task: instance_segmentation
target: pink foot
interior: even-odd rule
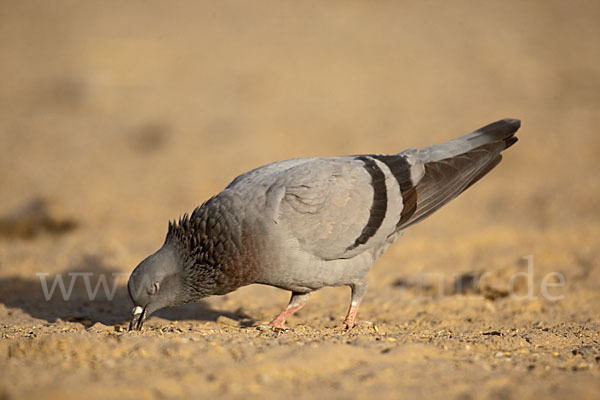
[[[339,330],[348,330],[352,329],[355,325],[354,323],[343,322],[343,323],[339,325],[334,329]]]
[[[292,300],[286,309],[281,312],[278,316],[269,323],[270,327],[276,330],[286,330],[291,329],[285,325],[286,319],[304,306],[308,297],[308,294],[306,294],[298,301],[294,301],[294,297],[292,297]]]
[[[358,311],[360,304],[361,303],[356,303],[352,302],[344,322],[335,329],[340,330],[348,330],[352,329],[355,325],[355,321]]]
[[[277,318],[272,321],[269,324],[270,327],[275,330],[289,330],[290,328],[285,325],[285,320]]]

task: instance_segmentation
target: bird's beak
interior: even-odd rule
[[[129,325],[129,331],[133,330],[137,330],[140,331],[145,320],[147,315],[146,314],[146,308],[143,308],[139,306],[136,306],[132,311],[132,318]]]

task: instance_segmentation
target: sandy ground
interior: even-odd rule
[[[600,5],[595,1],[413,2],[127,2],[25,1],[4,3],[0,9],[0,297],[0,398],[169,398],[183,396],[219,398],[423,398],[600,398],[600,247],[600,163]],[[333,330],[343,317],[350,297],[348,288],[326,288],[314,294],[306,307],[290,319],[290,331],[274,332],[260,327],[284,307],[289,293],[257,285],[196,304],[157,312],[139,333],[125,332],[131,306],[123,284],[139,261],[162,245],[168,220],[188,212],[242,172],[271,161],[293,157],[395,152],[448,140],[504,116],[523,119],[520,139],[495,171],[433,217],[409,230],[379,261],[369,275],[370,287],[359,313],[360,324],[348,333]],[[65,301],[58,286],[46,301],[42,281],[50,288],[56,277],[62,277],[67,291],[73,277],[72,293]],[[88,294],[104,276],[115,297],[100,287],[93,300]]]

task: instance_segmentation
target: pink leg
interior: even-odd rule
[[[356,315],[357,315],[360,304],[360,302],[355,302],[353,301],[350,306],[346,317],[345,320],[342,324],[337,327],[337,329],[342,330],[348,330],[353,328],[355,324]]]
[[[304,293],[304,294],[293,292],[289,303],[285,310],[284,310],[268,324],[275,329],[288,329],[285,324],[287,318],[303,307],[306,303],[309,297],[309,293]]]
[[[352,291],[351,302],[347,315],[344,321],[337,329],[343,330],[347,330],[352,329],[355,325],[355,321],[358,311],[361,302],[366,292],[368,285],[367,280],[363,278],[357,281],[356,281],[350,285]]]

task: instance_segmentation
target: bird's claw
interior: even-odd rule
[[[336,327],[335,329],[339,331],[344,331],[351,330],[355,325],[354,323],[350,323],[346,321]]]
[[[274,331],[286,331],[292,329],[284,324],[286,323],[284,322],[275,320],[268,324],[268,326]]]

